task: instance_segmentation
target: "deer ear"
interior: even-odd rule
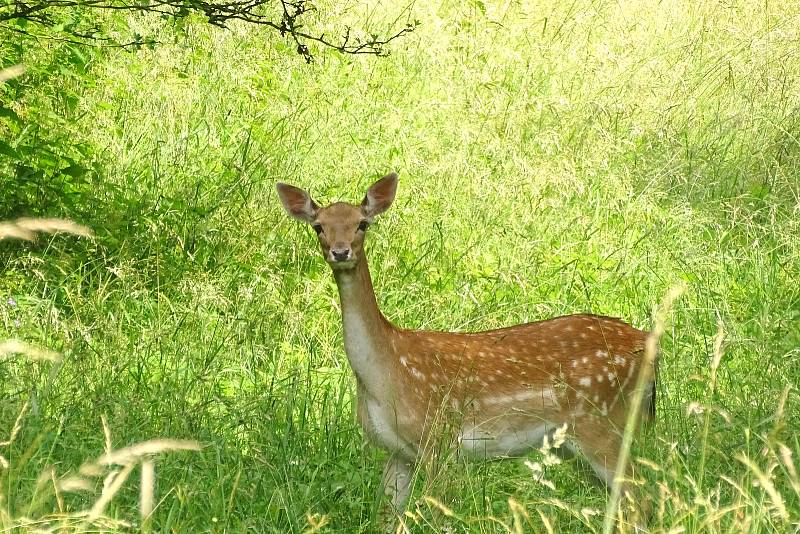
[[[398,180],[398,175],[393,172],[388,174],[370,186],[361,204],[362,212],[368,217],[373,217],[387,210],[394,200],[397,188]]]
[[[278,182],[276,185],[277,192],[284,207],[288,214],[294,218],[311,224],[315,219],[319,207],[311,198],[307,192],[302,189],[286,184]]]

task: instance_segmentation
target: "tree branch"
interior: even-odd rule
[[[122,0],[0,0],[0,22],[26,21],[53,28],[56,24],[57,15],[68,9],[131,11],[153,13],[181,20],[193,14],[202,14],[210,24],[223,28],[231,21],[236,20],[269,27],[279,32],[282,36],[291,38],[295,44],[297,52],[309,63],[314,59],[308,44],[314,42],[347,54],[359,54],[386,55],[385,45],[415,29],[417,22],[409,22],[402,28],[384,37],[373,35],[368,39],[353,38],[349,27],[345,28],[341,37],[337,39],[303,30],[302,17],[317,9],[307,0],[143,0],[130,2]],[[94,41],[112,41],[107,37],[102,36],[100,29],[94,28],[87,33],[73,28],[63,30],[78,42],[87,43]],[[115,46],[130,47],[154,42],[138,40],[128,43],[119,43]],[[16,32],[31,35],[27,30],[13,28]],[[12,29],[8,24],[2,24],[5,28]]]

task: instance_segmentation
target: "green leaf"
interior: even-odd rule
[[[68,59],[72,64],[79,68],[80,72],[85,72],[85,69],[88,62],[88,58],[82,53],[78,47],[72,46],[74,47],[70,47],[71,54]]]
[[[20,159],[20,155],[16,150],[6,143],[0,139],[0,153],[15,159],[18,160]]]
[[[0,107],[0,117],[6,117],[18,124],[22,122],[19,116],[11,109],[1,106]]]
[[[77,178],[83,177],[88,171],[89,169],[79,165],[73,164],[60,170],[61,173]]]

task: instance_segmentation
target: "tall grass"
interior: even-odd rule
[[[1,472],[5,508],[12,517],[27,516],[41,473],[51,465],[68,474],[107,447],[98,422],[104,414],[116,448],[162,436],[200,441],[201,452],[160,458],[151,529],[176,531],[369,532],[380,507],[378,463],[384,454],[366,445],[353,416],[353,381],[344,356],[334,284],[309,231],[285,219],[272,189],[276,180],[300,184],[321,201],[356,200],[373,178],[397,169],[401,179],[397,203],[371,232],[367,245],[380,306],[401,327],[474,330],[584,311],[618,316],[649,329],[652,306],[678,281],[688,289],[671,311],[661,348],[657,423],[632,452],[637,474],[655,504],[652,530],[697,532],[790,531],[800,523],[800,494],[796,467],[800,338],[800,234],[798,6],[790,2],[596,2],[435,2],[411,7],[422,25],[381,60],[320,52],[311,67],[284,51],[279,36],[239,24],[224,32],[195,23],[179,31],[154,18],[129,19],[128,27],[158,32],[164,44],[150,50],[93,52],[70,107],[47,97],[62,80],[54,69],[9,105],[23,118],[45,109],[68,123],[74,138],[91,147],[93,184],[49,216],[72,217],[96,231],[92,241],[53,236],[30,244],[2,242],[0,294],[17,305],[0,304],[0,336],[47,347],[63,355],[57,373],[24,359],[2,360],[0,428],[11,430],[24,401],[36,400],[12,443],[2,451],[12,468]],[[420,470],[405,524],[411,531],[441,530],[491,532],[600,531],[607,494],[570,468],[548,467],[546,488],[523,462],[467,463],[451,455]],[[320,3],[320,20],[395,19],[406,6],[391,2],[372,10]],[[112,519],[138,525],[140,490],[127,484],[104,511]],[[90,510],[94,498],[71,495],[39,499],[38,514]],[[29,74],[65,52],[47,43],[26,52]]]
[[[160,453],[177,450],[199,450],[197,442],[164,439],[148,441],[113,451],[110,431],[105,417],[101,416],[106,453],[97,460],[84,462],[77,475],[58,475],[54,466],[45,468],[36,481],[26,515],[17,515],[21,511],[8,507],[0,507],[0,526],[5,530],[29,529],[39,531],[113,531],[131,525],[106,515],[104,511],[125,483],[134,468],[139,466],[141,470],[140,497],[141,530],[148,530],[152,514],[155,481],[153,457]],[[15,221],[0,222],[0,240],[11,239],[34,240],[38,232],[59,232],[85,237],[92,236],[91,230],[68,220],[23,218]],[[38,347],[16,339],[0,340],[0,360],[17,355],[28,359],[61,363],[61,356],[56,352]],[[102,491],[90,509],[79,511],[66,511],[62,494],[79,491],[91,492],[96,485],[95,480],[103,476]],[[22,404],[8,438],[0,443],[0,447],[12,447],[23,426],[24,420],[32,406],[38,411],[34,397]],[[6,471],[6,481],[11,490],[10,494],[16,497],[13,485],[15,472],[32,458],[25,453],[22,457],[21,466],[13,465],[0,453],[0,467]],[[27,517],[33,512],[41,509],[43,499],[54,498],[58,510],[35,518]],[[10,297],[6,304],[13,308],[18,304]],[[45,392],[55,375],[51,371]]]

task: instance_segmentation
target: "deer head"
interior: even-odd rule
[[[363,245],[366,231],[375,216],[387,210],[394,199],[399,176],[395,173],[389,173],[369,187],[360,205],[338,202],[322,208],[302,189],[283,183],[276,183],[277,192],[287,213],[294,218],[310,224],[317,234],[324,258],[335,269],[352,269],[363,255]]]

